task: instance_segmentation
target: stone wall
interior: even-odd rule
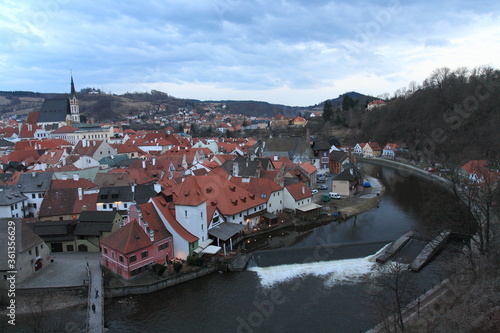
[[[204,268],[194,272],[185,273],[181,273],[177,276],[173,277],[153,283],[145,285],[136,285],[119,287],[109,288],[105,288],[105,297],[121,297],[131,295],[135,295],[151,293],[184,282],[212,273],[218,270],[217,266]]]

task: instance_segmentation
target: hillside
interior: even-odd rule
[[[473,159],[488,159],[492,161],[499,161],[500,143],[498,132],[500,125],[500,71],[489,68],[467,70],[463,68],[453,71],[447,68],[439,68],[419,86],[413,86],[408,89],[403,89],[398,97],[391,99],[386,107],[365,112],[350,124],[350,133],[347,139],[348,143],[375,141],[384,144],[388,142],[404,143],[413,151],[413,159],[437,161],[450,163]]]
[[[242,114],[248,117],[254,116],[271,117],[282,114],[288,117],[295,117],[299,115],[306,115],[311,112],[322,112],[323,102],[309,107],[294,107],[259,101],[237,101],[233,100],[211,101],[202,101],[190,99],[181,99],[173,97],[163,92],[153,90],[147,93],[128,93],[121,95],[95,93],[92,88],[83,88],[78,95],[80,106],[80,112],[89,118],[93,118],[97,121],[121,120],[128,116],[137,116],[143,113],[159,112],[160,106],[164,106],[166,114],[176,112],[180,108],[194,109],[201,113],[209,107],[215,108],[224,113]],[[48,94],[24,91],[7,92],[0,92],[0,114],[11,115],[26,115],[32,111],[37,111],[41,106],[45,98],[67,97],[67,94]],[[360,105],[364,105],[367,100],[374,99],[368,96],[354,92],[349,92],[348,95],[355,100],[358,100]],[[332,100],[332,105],[338,106],[342,105],[344,94]]]

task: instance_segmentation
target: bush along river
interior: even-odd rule
[[[144,332],[365,332],[381,320],[374,315],[372,299],[369,295],[378,264],[372,258],[387,245],[411,229],[425,230],[427,226],[422,222],[427,190],[445,196],[449,194],[429,181],[412,176],[397,177],[396,171],[387,167],[363,164],[363,171],[380,179],[386,188],[385,194],[378,207],[342,222],[333,222],[300,233],[294,230],[285,230],[274,233],[272,237],[283,237],[280,247],[256,251],[245,272],[216,273],[150,294],[126,297],[107,300],[105,308],[105,325],[111,333]],[[441,263],[446,262],[453,254],[445,249],[418,273],[414,273],[418,280],[417,292],[421,293],[441,280]],[[424,240],[412,239],[394,260],[408,264],[426,244]],[[439,229],[433,224],[429,233]]]

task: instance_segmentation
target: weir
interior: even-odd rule
[[[383,253],[376,258],[376,261],[380,263],[384,263],[392,257],[404,247],[410,240],[413,235],[413,231],[409,231],[395,241],[389,246],[387,248]]]
[[[285,265],[301,263],[316,262],[348,259],[364,257],[371,255],[387,245],[391,241],[379,241],[375,242],[366,242],[343,244],[320,244],[314,247],[292,248],[289,247],[270,250],[261,250],[254,253],[249,263],[249,266],[268,267],[278,265]]]
[[[419,255],[416,258],[408,267],[413,271],[419,271],[437,252],[447,241],[451,234],[451,230],[445,230],[439,235],[426,245]]]

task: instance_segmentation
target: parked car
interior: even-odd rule
[[[326,179],[324,178],[318,178],[317,181],[317,183],[325,183],[326,181]]]
[[[341,199],[341,197],[338,193],[330,192],[329,194],[332,200],[333,199],[337,199],[337,200]]]
[[[328,186],[326,185],[319,185],[318,188],[320,190],[327,190],[328,188]]]
[[[312,189],[311,192],[313,194],[317,194],[319,191],[316,189]]]
[[[322,202],[329,202],[331,199],[330,195],[326,193],[322,195]]]

